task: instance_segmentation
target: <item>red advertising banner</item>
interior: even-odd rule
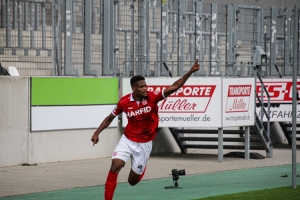
[[[292,120],[292,89],[293,83],[292,79],[263,79],[264,84],[270,96],[270,101],[271,105],[270,110],[270,121],[275,122],[275,121],[284,122],[291,122]],[[258,96],[261,98],[261,84],[259,83],[258,82],[256,88]],[[300,106],[299,104],[298,103],[296,116],[297,116],[297,121],[300,121]],[[297,89],[298,99],[299,99],[300,95],[300,81],[298,81],[297,84]],[[257,106],[256,111],[259,116],[261,112],[261,107],[257,104]],[[263,100],[266,105],[267,102],[267,97],[263,90]],[[264,116],[264,121],[266,121],[266,119]],[[299,103],[300,101],[298,100],[298,102]],[[267,107],[264,108],[267,109]]]

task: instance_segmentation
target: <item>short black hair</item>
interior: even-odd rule
[[[132,87],[135,86],[136,83],[141,80],[145,80],[145,78],[143,76],[139,75],[135,76],[134,76],[130,79],[130,83]]]

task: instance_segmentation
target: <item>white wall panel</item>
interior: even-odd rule
[[[100,124],[111,112],[116,105],[94,105],[92,106],[43,106],[31,107],[31,131],[59,130],[73,129],[97,128]],[[110,127],[117,127],[117,116],[111,124]]]

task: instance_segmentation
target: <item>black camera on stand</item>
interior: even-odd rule
[[[165,189],[172,189],[181,188],[179,187],[178,186],[178,182],[179,176],[181,176],[186,175],[185,170],[185,169],[180,170],[174,169],[172,169],[172,175],[171,173],[173,181],[174,185],[175,186],[165,187]]]

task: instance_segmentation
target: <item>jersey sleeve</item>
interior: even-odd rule
[[[167,98],[166,96],[165,98],[164,92],[164,88],[161,92],[157,92],[153,93],[154,98],[156,102],[158,102],[162,100]]]
[[[115,107],[112,112],[113,115],[116,116],[122,113],[123,111],[122,107],[119,101],[118,103]]]

